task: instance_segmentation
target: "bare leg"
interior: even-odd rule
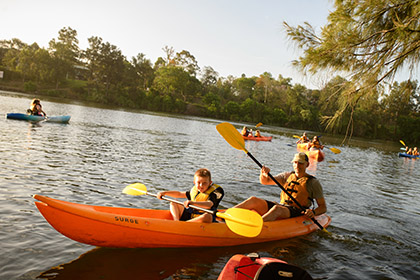
[[[205,213],[197,217],[187,221],[188,222],[192,222],[207,223],[211,223],[213,221],[213,217],[212,215],[208,213]]]
[[[170,211],[172,215],[174,221],[179,221],[181,216],[184,209],[183,205],[181,205],[174,203],[171,202],[170,205]]]
[[[260,215],[264,215],[268,210],[267,202],[264,200],[254,196],[251,197],[235,206],[233,207],[236,208],[241,208],[246,209],[253,210],[260,214]]]
[[[290,216],[290,212],[288,208],[281,205],[275,205],[266,213],[262,216],[264,222],[269,221],[273,221],[277,219],[282,219],[291,217]]]

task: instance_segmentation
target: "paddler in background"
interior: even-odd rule
[[[170,196],[176,198],[186,198],[183,205],[178,204],[171,202],[170,205],[170,210],[174,221],[180,221],[197,222],[210,223],[215,221],[215,216],[208,213],[204,213],[188,207],[190,205],[194,205],[202,208],[209,209],[213,211],[216,210],[224,195],[224,190],[220,186],[213,183],[211,179],[211,174],[209,170],[204,168],[201,168],[196,171],[194,175],[194,185],[190,191],[183,192],[177,191],[162,191],[157,194],[157,198],[162,199],[163,196]]]
[[[255,135],[255,137],[262,137],[259,130],[256,130]]]
[[[320,150],[324,148],[324,147],[321,143],[318,137],[319,136],[314,136],[312,141],[310,142],[309,142],[308,146],[308,150],[312,149],[316,149]]]
[[[249,131],[247,127],[245,126],[244,126],[241,132],[241,135],[247,137],[249,133]]]
[[[417,147],[414,147],[413,150],[413,155],[418,156],[420,155],[420,154]]]
[[[39,116],[43,116],[46,117],[46,113],[42,110],[42,106],[39,99],[36,98],[32,100],[31,104],[30,109],[27,110],[28,114]]]
[[[307,134],[305,131],[302,136],[297,140],[296,144],[302,144],[310,142],[310,140],[307,136]]]
[[[323,194],[323,190],[319,181],[313,176],[307,173],[306,170],[309,165],[309,161],[308,156],[304,152],[296,153],[292,161],[294,172],[284,172],[279,174],[274,177],[299,203],[305,209],[303,212],[285,192],[281,192],[280,197],[280,203],[267,200],[253,196],[233,207],[253,210],[260,214],[264,221],[271,221],[304,215],[311,219],[315,216],[326,213],[327,209],[326,203]],[[270,171],[269,167],[262,166],[259,178],[262,185],[274,185],[276,184],[268,175]],[[317,207],[310,209],[315,199]]]

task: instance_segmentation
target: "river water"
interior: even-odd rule
[[[44,110],[50,115],[71,115],[70,124],[39,123],[39,124],[0,118],[0,215],[0,279],[216,279],[225,264],[233,254],[257,252],[261,255],[279,258],[307,270],[315,279],[420,279],[420,242],[418,236],[420,225],[420,161],[398,157],[399,143],[362,140],[352,140],[348,146],[339,147],[342,138],[325,135],[321,138],[327,146],[339,148],[343,153],[335,154],[327,149],[325,161],[311,166],[310,172],[322,182],[332,223],[328,229],[331,235],[318,231],[305,236],[269,243],[223,248],[189,249],[117,249],[97,248],[70,240],[53,229],[36,209],[32,195],[39,194],[73,202],[95,205],[165,209],[169,204],[151,197],[125,195],[120,192],[128,183],[139,182],[145,184],[150,192],[172,189],[187,190],[192,186],[193,175],[196,169],[203,167],[211,169],[214,182],[224,187],[226,193],[220,207],[229,208],[253,194],[271,200],[278,198],[279,190],[276,186],[261,186],[258,181],[259,167],[243,152],[232,148],[216,131],[217,120],[93,107],[67,101],[42,100]],[[274,136],[272,142],[246,142],[246,148],[262,163],[270,167],[273,174],[292,169],[291,160],[295,152],[293,135],[302,132],[278,127],[262,126],[262,134]],[[33,96],[0,91],[0,112],[3,116],[8,112],[25,112]],[[233,123],[239,130],[243,124]]]

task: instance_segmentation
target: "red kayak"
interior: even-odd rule
[[[243,136],[242,134],[242,136],[244,140],[261,141],[270,141],[272,140],[272,136],[262,136],[258,137],[252,136]]]
[[[251,279],[258,280],[275,280],[279,279],[298,280],[312,280],[313,278],[304,270],[296,266],[288,264],[282,260],[266,257],[259,257],[257,253],[253,253],[246,256],[238,254],[233,256],[227,263],[217,279],[220,280],[247,280]]]

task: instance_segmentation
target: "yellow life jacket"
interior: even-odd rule
[[[198,202],[203,201],[207,201],[209,197],[210,194],[220,187],[220,186],[216,184],[212,184],[206,191],[202,193],[197,189],[195,185],[194,185],[190,191],[190,193],[191,201]],[[191,214],[191,218],[194,218],[203,214],[202,212],[198,212],[194,211],[195,213]]]
[[[307,208],[311,205],[311,199],[309,198],[309,194],[307,190],[307,181],[315,177],[309,175],[298,179],[294,171],[288,178],[285,185],[285,188],[287,191],[302,207]],[[294,206],[295,208],[299,206],[282,190],[280,197],[280,203],[284,205]]]

